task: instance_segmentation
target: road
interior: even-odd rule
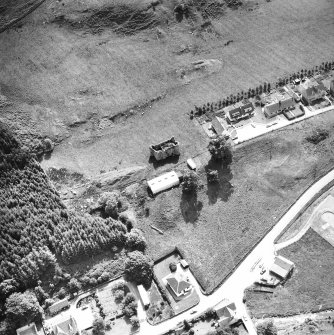
[[[196,307],[162,323],[155,326],[150,325],[146,320],[142,323],[138,334],[143,335],[158,335],[166,332],[171,329],[175,328],[177,324],[185,319],[191,319],[199,315],[209,308],[213,307],[223,300],[228,299],[236,303],[239,315],[245,322],[249,334],[256,335],[255,329],[242,302],[244,290],[252,284],[259,278],[261,270],[259,266],[262,265],[266,268],[269,268],[273,262],[276,251],[275,240],[286,227],[302,212],[309,202],[313,200],[313,197],[324,189],[326,185],[334,180],[334,170],[332,170],[306,190],[303,194],[289,209],[272,229],[243,261],[229,278],[212,294],[208,296],[201,294],[201,301]],[[192,310],[196,310],[196,313],[191,314]]]

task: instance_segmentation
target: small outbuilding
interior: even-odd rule
[[[180,180],[176,172],[175,171],[171,171],[153,179],[147,181],[148,186],[153,195],[154,195],[161,192],[171,188],[179,185],[180,184]]]
[[[187,160],[187,164],[190,169],[192,170],[196,170],[197,167],[196,164],[192,158],[191,158]]]
[[[293,268],[294,267],[294,263],[282,256],[277,256],[275,259],[274,263],[270,269],[271,274],[272,273],[279,278],[283,280],[286,279],[289,274]]]
[[[69,302],[66,298],[61,300],[60,300],[56,302],[52,305],[49,308],[49,313],[52,314],[50,315],[55,314],[63,310],[64,309],[68,308],[70,306]]]
[[[181,259],[180,262],[180,263],[182,267],[182,268],[186,269],[189,268],[189,264],[188,263],[185,259]]]
[[[144,285],[139,285],[137,286],[141,301],[144,307],[144,308],[148,308],[150,304],[150,300],[147,292],[143,286]]]

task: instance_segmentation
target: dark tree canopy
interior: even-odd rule
[[[191,192],[195,193],[199,187],[199,179],[197,175],[192,171],[188,171],[183,174],[182,188],[183,192],[189,193]]]
[[[226,141],[224,137],[220,136],[218,137],[210,140],[210,142],[208,146],[208,149],[211,155],[214,160],[221,160],[225,162],[230,162],[231,158],[232,158],[231,145]]]
[[[6,308],[6,314],[7,320],[12,326],[19,327],[34,321],[41,321],[43,311],[34,294],[30,292],[26,292],[24,293],[14,293],[7,298],[5,306]]]
[[[141,284],[148,285],[151,283],[153,271],[153,262],[145,255],[139,251],[133,251],[128,254],[128,257],[125,262],[125,266],[124,273],[127,279],[127,280],[135,282],[137,284]]]
[[[264,322],[258,325],[257,328],[257,334],[260,335],[277,335],[278,331],[276,326],[274,324],[272,320],[270,320],[265,322]]]

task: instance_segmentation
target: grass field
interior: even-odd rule
[[[333,270],[334,248],[311,228],[299,241],[282,250],[281,254],[295,263],[295,269],[291,277],[283,287],[278,287],[273,295],[252,292],[248,292],[247,297],[247,304],[252,315],[256,317],[269,316],[284,316],[330,309],[333,307],[334,302],[333,298],[334,280]]]
[[[186,115],[194,105],[217,99],[243,89],[247,89],[264,81],[275,81],[279,75],[318,64],[331,58],[334,45],[332,3],[326,0],[297,0],[292,3],[287,0],[267,2],[263,1],[250,12],[245,8],[234,10],[226,9],[223,16],[210,19],[215,33],[193,33],[194,24],[185,20],[179,23],[170,16],[171,7],[165,8],[169,23],[153,29],[141,30],[134,35],[122,35],[114,33],[112,29],[104,29],[98,34],[53,23],[54,19],[61,15],[71,18],[85,14],[84,10],[93,10],[107,3],[88,0],[79,3],[70,1],[52,2],[48,0],[43,5],[22,21],[23,27],[10,30],[0,35],[1,52],[0,85],[2,93],[15,102],[1,114],[1,118],[24,131],[40,133],[65,141],[56,150],[46,166],[73,168],[87,174],[96,174],[102,169],[107,170],[118,167],[147,163],[147,145],[174,135],[180,140],[185,154],[193,155],[205,146],[205,139]],[[209,71],[191,77],[187,85],[178,73],[198,59],[217,59],[223,64],[217,71]],[[107,118],[131,107],[135,115],[116,121]],[[138,106],[158,97],[162,98],[147,105],[144,116]],[[234,41],[225,47],[226,40]],[[158,28],[163,31],[160,35]]]
[[[315,146],[305,141],[305,137],[316,127],[334,128],[334,115],[329,113],[308,120],[237,147],[230,169],[221,168],[219,172],[220,176],[220,188],[207,186],[205,171],[203,167],[198,171],[203,187],[195,198],[188,198],[183,195],[180,187],[161,194],[145,204],[150,208],[150,216],[142,219],[139,223],[149,242],[149,252],[154,255],[175,246],[184,251],[185,257],[190,263],[196,277],[207,292],[211,292],[229,273],[269,228],[273,226],[284,212],[297,198],[315,180],[333,167],[333,136]],[[165,231],[163,236],[151,230],[150,223]],[[202,158],[202,162],[206,165],[208,157]]]

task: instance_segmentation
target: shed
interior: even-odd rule
[[[139,285],[137,286],[140,297],[141,300],[143,305],[145,308],[149,307],[150,303],[150,300],[147,292],[143,286],[144,285]]]
[[[52,305],[49,308],[49,310],[50,314],[54,314],[57,313],[65,308],[69,307],[69,303],[67,299],[66,298],[61,300],[60,300],[56,302]]]
[[[153,194],[154,195],[158,193],[173,187],[179,185],[180,183],[179,177],[175,171],[171,171],[148,181],[147,180],[148,186]]]
[[[191,158],[187,160],[187,164],[190,169],[192,170],[196,170],[197,167],[196,164],[192,158]]]
[[[275,259],[274,263],[270,269],[270,273],[271,272],[278,277],[282,279],[285,279],[288,275],[294,266],[294,263],[282,256],[277,256]]]
[[[180,262],[181,265],[184,269],[189,268],[189,265],[187,261],[183,259],[181,259]]]

